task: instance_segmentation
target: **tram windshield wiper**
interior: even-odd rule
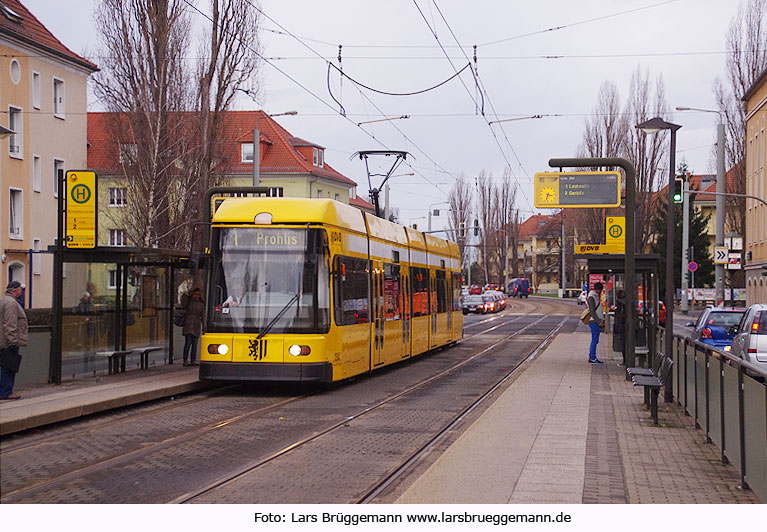
[[[298,301],[300,292],[295,294],[268,324],[264,328],[257,337],[257,340],[259,340],[266,334],[267,334],[276,323],[283,315],[293,303]]]

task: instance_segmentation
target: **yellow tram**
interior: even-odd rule
[[[210,222],[210,260],[205,331],[201,339],[200,379],[220,381],[337,381],[374,370],[451,343],[463,337],[459,251],[457,244],[377,218],[343,203],[327,199],[269,198],[227,198],[220,204]]]

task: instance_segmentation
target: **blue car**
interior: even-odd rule
[[[728,352],[735,335],[727,332],[731,327],[739,323],[746,309],[739,308],[715,307],[711,307],[704,310],[696,322],[691,322],[686,325],[693,327],[692,338],[699,341],[713,346]]]

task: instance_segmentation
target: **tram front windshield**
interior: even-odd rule
[[[213,255],[208,332],[283,333],[310,333],[326,332],[329,328],[329,289],[330,277],[325,252],[326,247],[325,232],[318,229],[266,228],[214,228]]]

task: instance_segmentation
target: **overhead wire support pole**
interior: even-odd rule
[[[353,159],[356,155],[365,160],[366,169],[370,189],[369,192],[370,197],[374,204],[377,217],[381,217],[379,198],[380,191],[387,182],[401,162],[407,159],[408,152],[391,150],[367,150],[357,152],[351,156]],[[383,175],[381,174],[371,174],[368,165],[368,155],[379,155],[388,156],[395,155],[396,159],[389,170],[385,175],[384,179],[377,189],[372,186],[371,176],[376,175]]]

